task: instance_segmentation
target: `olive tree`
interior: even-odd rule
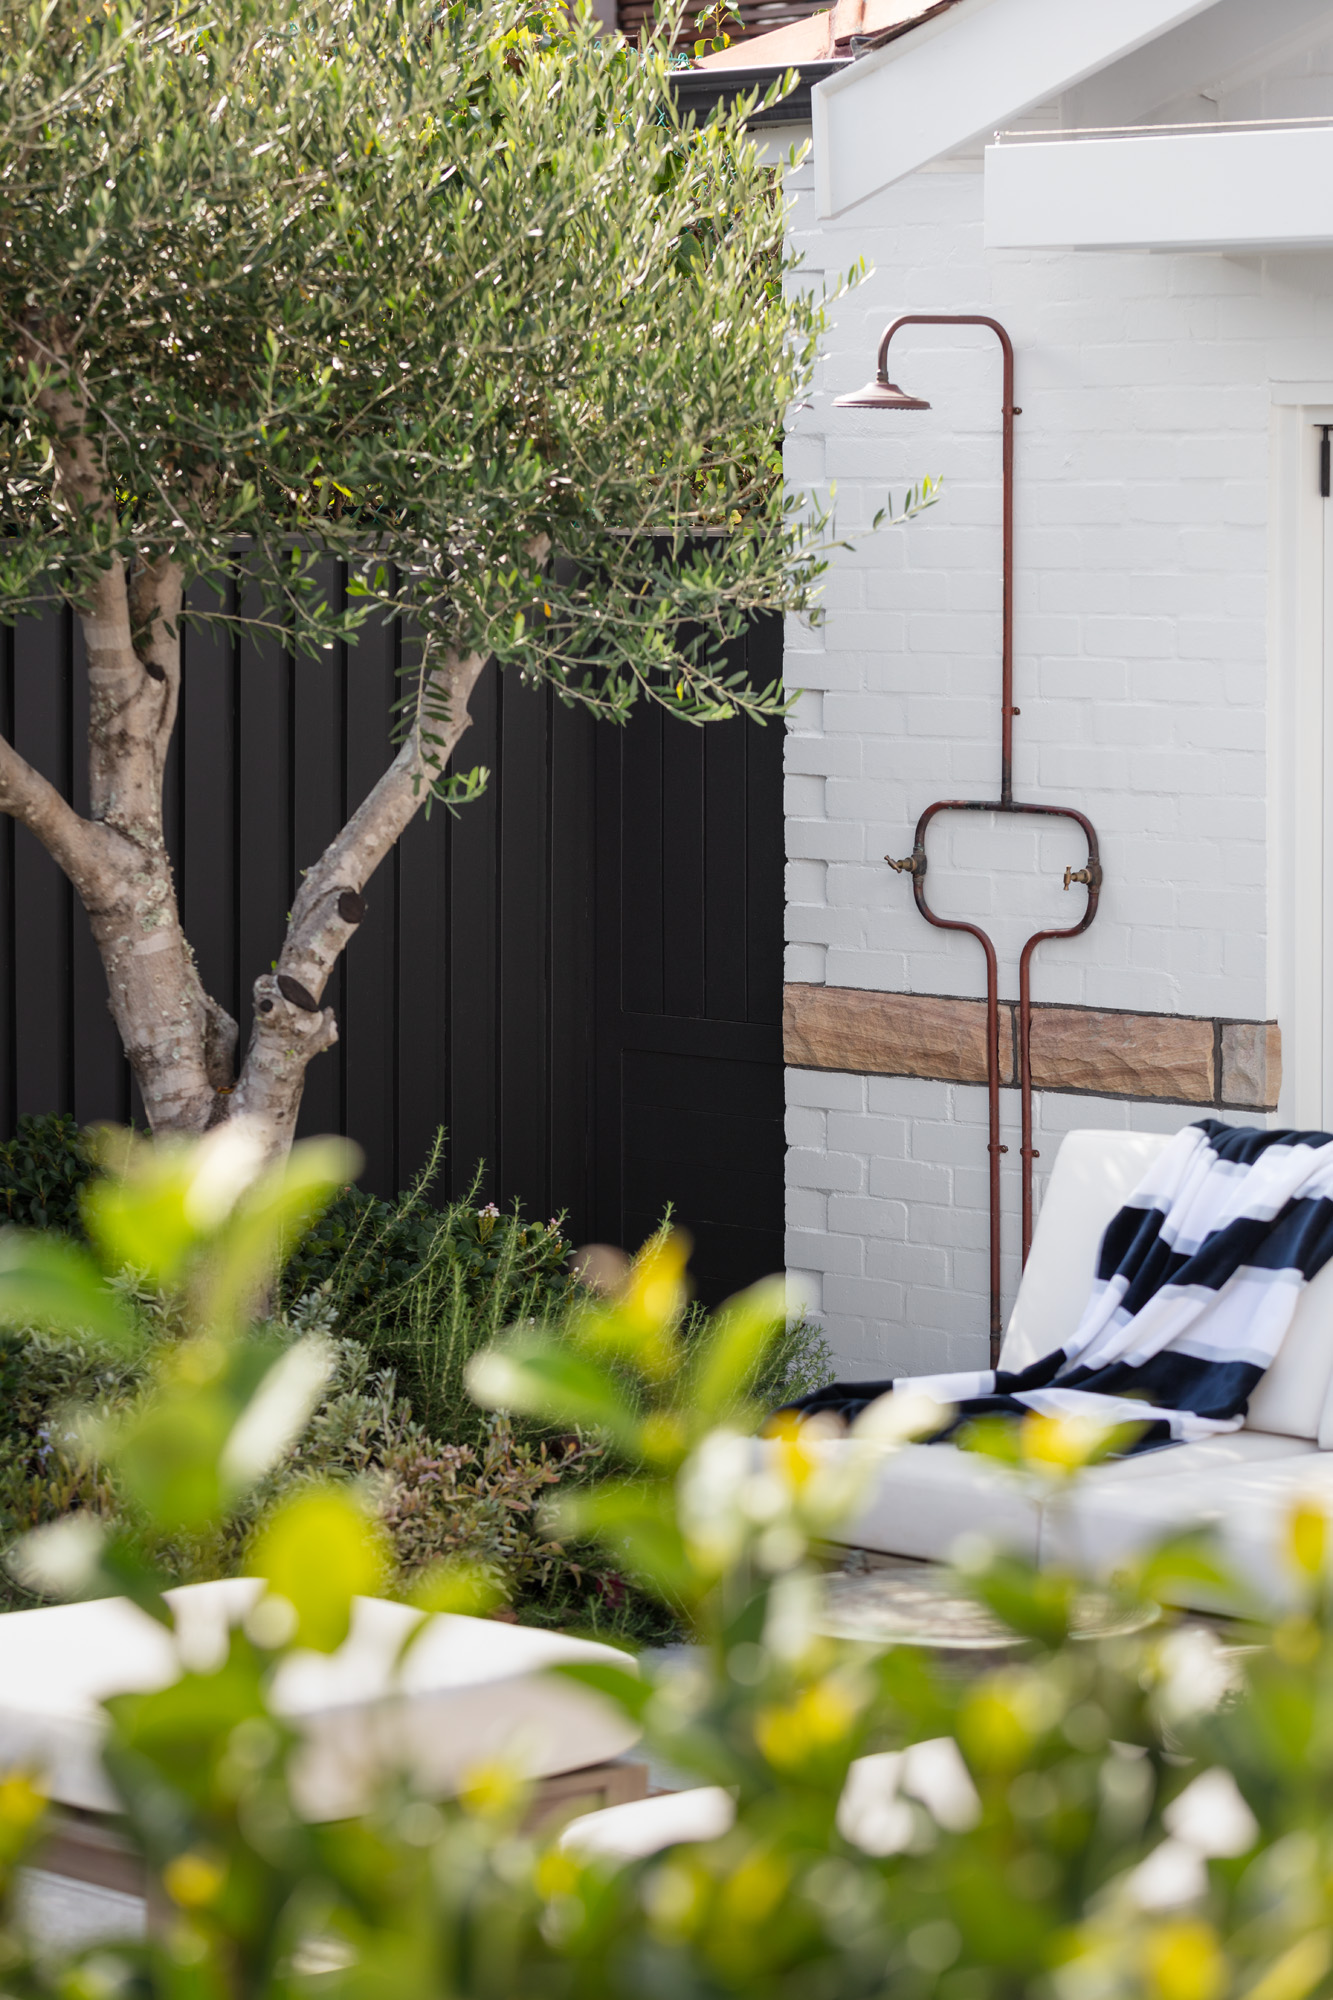
[[[553,682],[562,697],[619,720],[646,698],[695,726],[735,713],[780,715],[783,692],[727,673],[723,647],[757,609],[805,610],[820,571],[822,524],[776,475],[783,414],[805,392],[820,308],[782,269],[781,201],[732,112],[695,131],[676,118],[659,53],[608,46],[583,16],[545,33],[508,0],[444,7],[426,0],[165,0],[157,13],[72,0],[0,0],[0,320],[0,619],[63,598],[81,621],[91,699],[86,816],[8,743],[0,741],[0,807],[35,833],[79,892],[100,951],[112,1010],[154,1131],[197,1131],[244,1112],[276,1154],[290,1144],[308,1062],[338,1037],[324,987],[363,915],[366,883],[417,812],[476,789],[451,767],[479,675],[490,666]],[[254,979],[254,1031],[240,1056],[236,1023],[203,986],[182,922],[163,830],[162,779],[180,694],[182,631],[193,622],[275,631],[297,656],[347,640],[368,620],[399,620],[411,643],[397,729],[382,775],[323,853],[302,856],[287,929]],[[217,587],[241,566],[245,599]]]

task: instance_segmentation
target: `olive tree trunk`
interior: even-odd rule
[[[116,560],[81,615],[88,662],[90,810],[85,819],[5,741],[0,738],[0,808],[22,822],[40,839],[74,885],[88,915],[108,981],[109,1003],[154,1133],[203,1131],[231,1115],[244,1114],[275,1157],[292,1143],[308,1062],[338,1040],[337,1018],[322,998],[334,965],[365,914],[364,887],[420,807],[427,787],[469,725],[468,701],[485,661],[478,655],[445,655],[431,670],[435,713],[447,707],[448,725],[432,722],[429,758],[415,726],[371,792],[302,878],[273,970],[260,972],[253,984],[254,1023],[248,1048],[237,1066],[237,1023],[204,988],[182,924],[162,819],[162,778],[179,699],[182,575],[172,563],[128,577]]]
[[[445,655],[430,670],[436,715],[447,709],[448,726],[432,721],[429,757],[415,726],[348,823],[304,872],[273,970],[260,972],[253,984],[254,1023],[248,1048],[237,1066],[237,1024],[204,987],[182,925],[162,816],[163,773],[179,700],[182,571],[169,562],[128,577],[118,559],[105,571],[93,603],[81,609],[90,688],[88,817],[83,817],[5,741],[0,738],[0,808],[22,822],[40,839],[74,885],[88,915],[108,981],[109,1003],[154,1133],[203,1131],[231,1115],[244,1114],[276,1157],[292,1143],[308,1062],[338,1041],[337,1019],[322,999],[332,968],[365,914],[364,887],[413,817],[470,720],[467,704],[485,661],[478,655]]]

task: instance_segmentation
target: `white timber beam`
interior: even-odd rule
[[[1027,108],[1068,90],[1095,72],[1217,4],[1215,0],[1015,0],[960,0],[960,4],[816,85],[811,96],[819,214],[836,215],[925,164],[1000,127]]]
[[[1012,142],[988,147],[985,158],[985,241],[987,249],[1300,249],[1333,246],[1333,126],[1247,130],[1203,127],[1188,133]]]

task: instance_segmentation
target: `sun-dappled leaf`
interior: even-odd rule
[[[246,1490],[269,1470],[305,1426],[330,1376],[335,1360],[327,1342],[314,1335],[295,1344],[274,1362],[245,1406],[222,1448],[219,1467],[224,1483],[237,1492]]]
[[[285,1250],[320,1216],[337,1190],[360,1171],[360,1150],[343,1139],[325,1138],[298,1141],[285,1161],[261,1175],[239,1201],[223,1235],[220,1254],[209,1274],[209,1310],[225,1325],[252,1305],[256,1292],[275,1275]]]
[[[335,1650],[348,1635],[353,1597],[376,1594],[384,1583],[388,1561],[383,1532],[349,1489],[314,1485],[283,1503],[267,1523],[254,1548],[251,1567],[295,1613],[295,1643],[326,1653]]]
[[[731,1419],[752,1388],[766,1351],[787,1320],[786,1280],[777,1278],[765,1281],[730,1300],[712,1320],[706,1336],[700,1340],[690,1363],[686,1403],[705,1422]]]
[[[120,1349],[135,1348],[139,1338],[132,1319],[91,1258],[74,1245],[55,1237],[14,1230],[0,1231],[0,1322],[15,1327],[42,1327],[67,1334],[86,1335]]]
[[[542,1417],[552,1423],[605,1430],[623,1450],[633,1451],[640,1429],[639,1417],[612,1378],[592,1361],[572,1353],[536,1343],[517,1341],[506,1347],[490,1349],[475,1357],[468,1366],[467,1381],[471,1393],[485,1407],[509,1410]]]
[[[457,1557],[433,1565],[416,1579],[409,1594],[410,1602],[425,1613],[486,1617],[504,1601],[504,1591],[497,1577],[489,1570],[465,1557]]]

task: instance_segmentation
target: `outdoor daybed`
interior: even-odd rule
[[[627,1666],[626,1654],[608,1646],[518,1625],[457,1615],[432,1616],[404,1654],[422,1619],[411,1607],[381,1599],[356,1598],[348,1640],[333,1654],[295,1651],[278,1666],[273,1703],[303,1738],[293,1776],[298,1806],[312,1821],[337,1818],[362,1810],[385,1772],[410,1770],[414,1789],[429,1799],[450,1796],[478,1766],[503,1757],[534,1783],[537,1807],[605,1806],[642,1795],[647,1767],[621,1761],[640,1733],[621,1711],[548,1669],[574,1661]],[[207,1672],[225,1657],[228,1627],[246,1616],[265,1588],[255,1579],[223,1579],[167,1591],[178,1624],[174,1634],[126,1599],[105,1599],[10,1613],[0,1619],[0,1769],[35,1769],[55,1806],[65,1808],[41,1863],[50,1871],[142,1894],[142,1863],[114,1828],[118,1801],[100,1762],[107,1717],[99,1704],[114,1694],[153,1691],[173,1684],[184,1667]]]
[[[838,1538],[849,1545],[905,1557],[946,1560],[961,1535],[979,1532],[1044,1565],[1061,1564],[1107,1575],[1135,1551],[1170,1535],[1203,1528],[1217,1531],[1225,1557],[1243,1584],[1270,1601],[1282,1596],[1290,1571],[1282,1552],[1292,1506],[1307,1496],[1333,1517],[1333,1267],[1331,1263],[1304,1290],[1279,1356],[1254,1393],[1242,1430],[1123,1459],[1086,1472],[1073,1494],[1053,1498],[1034,1480],[1017,1477],[987,1459],[948,1443],[906,1446],[885,1461],[875,1480],[873,1496]],[[1075,1327],[1089,1295],[1099,1239],[1106,1225],[1168,1139],[1161,1136],[1089,1130],[1067,1134],[1057,1157],[1002,1350],[1001,1367],[1018,1369],[1053,1350]],[[856,1448],[834,1441],[820,1449],[835,1452]]]

